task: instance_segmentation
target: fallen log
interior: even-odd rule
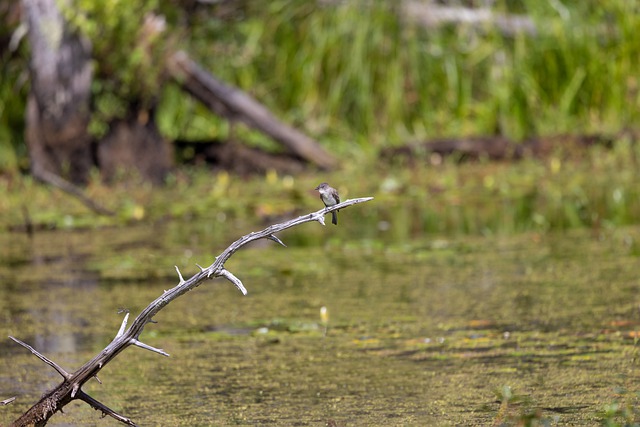
[[[276,118],[260,103],[241,90],[224,83],[202,68],[183,51],[178,51],[169,57],[167,61],[167,68],[172,77],[180,84],[182,88],[204,104],[215,113],[230,120],[240,121],[262,132],[281,144],[290,152],[303,159],[324,169],[330,169],[336,165],[336,160],[315,141],[301,132],[283,123]]]
[[[628,137],[634,142],[638,138],[632,133],[626,132],[619,135],[602,135],[598,134],[586,135],[558,135],[546,137],[534,137],[518,142],[503,136],[467,137],[435,139],[429,141],[410,143],[402,146],[387,148],[381,151],[380,158],[389,160],[401,158],[407,158],[414,162],[425,155],[429,156],[434,155],[439,159],[452,156],[459,161],[484,159],[497,161],[502,160],[517,160],[528,157],[543,158],[553,154],[561,153],[566,156],[578,155],[588,148],[597,145],[607,148],[611,148],[616,140],[623,137]]]
[[[505,36],[514,36],[522,33],[532,36],[537,35],[538,31],[533,19],[525,15],[503,14],[494,11],[487,7],[474,8],[459,6],[450,6],[440,5],[434,2],[426,2],[418,0],[406,0],[401,3],[403,15],[406,19],[419,24],[427,28],[434,28],[445,24],[464,25],[482,29],[494,28]]]
[[[199,141],[177,140],[173,142],[176,156],[182,164],[195,164],[200,165],[205,164],[214,169],[221,169],[242,176],[248,176],[254,174],[263,175],[274,169],[282,174],[297,174],[304,171],[306,162],[291,154],[285,153],[271,153],[256,147],[253,147],[233,141],[224,142],[215,140],[211,141]]]
[[[199,267],[200,271],[186,281],[177,267],[175,266],[180,282],[174,287],[166,291],[146,307],[127,328],[129,313],[126,313],[119,330],[111,343],[91,360],[73,373],[68,373],[64,369],[29,345],[13,337],[9,337],[15,342],[25,347],[41,360],[53,368],[62,376],[63,380],[58,386],[44,394],[41,399],[19,418],[10,425],[14,427],[44,426],[55,413],[72,401],[78,399],[83,401],[95,409],[127,425],[136,425],[131,419],[118,413],[90,396],[82,390],[82,386],[92,378],[96,378],[101,369],[128,347],[133,345],[166,356],[170,356],[164,350],[150,346],[140,341],[140,336],[148,323],[152,323],[155,315],[172,301],[201,285],[204,281],[222,276],[231,282],[246,296],[247,291],[241,280],[225,268],[225,263],[235,252],[248,243],[261,239],[268,239],[285,246],[276,234],[286,229],[308,222],[317,221],[324,225],[324,216],[328,213],[360,203],[370,201],[374,197],[367,197],[347,200],[339,204],[280,223],[269,226],[263,230],[246,235],[237,240],[221,253],[209,267]]]

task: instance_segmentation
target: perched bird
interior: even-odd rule
[[[326,207],[330,207],[340,203],[340,198],[338,194],[337,190],[331,187],[325,182],[319,185],[314,189],[320,192],[320,198],[323,202]],[[332,223],[337,226],[337,211],[332,211]]]

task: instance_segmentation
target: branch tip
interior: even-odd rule
[[[180,281],[179,284],[181,285],[186,282],[185,281],[178,267],[179,266],[175,266],[175,268],[179,277]]]
[[[119,330],[115,338],[117,338],[116,339],[120,337],[124,334],[128,321],[129,316],[129,312],[128,309],[124,317]]]
[[[283,247],[287,247],[286,246],[279,238],[272,234],[268,236],[267,235],[267,239],[271,240],[283,246]]]
[[[131,339],[131,344],[144,349],[160,354],[164,356],[169,357],[170,355],[161,349],[159,349],[143,343],[136,339]]]
[[[237,277],[227,270],[223,268],[220,272],[220,275],[226,278],[230,281],[241,291],[243,295],[247,296],[247,291],[240,279],[237,278]]]
[[[15,396],[1,401],[0,402],[0,406],[4,406],[9,404],[16,400],[16,398]]]

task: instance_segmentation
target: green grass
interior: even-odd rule
[[[214,73],[250,91],[288,119],[337,147],[350,145],[345,139],[378,147],[438,135],[481,134],[503,134],[518,139],[533,135],[568,132],[616,131],[637,121],[640,103],[636,65],[640,60],[640,48],[634,36],[640,21],[636,2],[613,0],[565,6],[553,1],[521,0],[515,12],[526,14],[536,22],[538,35],[505,36],[490,28],[481,30],[459,25],[426,30],[404,19],[394,2],[341,2],[328,6],[292,0],[279,0],[264,8],[248,9],[242,24],[216,27],[216,45],[202,44],[213,35],[193,40],[192,50]],[[515,2],[499,2],[497,11],[514,12],[507,7]],[[228,60],[210,54],[212,49]]]
[[[127,111],[122,96],[145,106],[159,99],[158,124],[168,138],[204,139],[227,138],[230,127],[166,80],[160,63],[166,52],[180,46],[219,77],[246,90],[274,111],[276,115],[308,133],[339,154],[375,152],[381,147],[438,136],[502,134],[518,140],[529,136],[564,133],[581,134],[593,132],[618,133],[621,129],[634,128],[640,117],[640,83],[637,71],[640,49],[636,36],[640,21],[640,3],[626,0],[587,1],[564,4],[554,0],[497,1],[494,12],[526,14],[537,24],[537,34],[503,35],[490,25],[481,29],[460,25],[426,29],[404,18],[396,2],[358,0],[326,3],[297,0],[276,0],[268,3],[248,2],[235,5],[237,11],[225,14],[217,7],[187,11],[170,4],[151,0],[130,6],[118,0],[105,0],[97,3],[78,2],[77,8],[64,10],[67,17],[93,39],[96,73],[93,130],[99,134],[105,129],[109,120]],[[19,117],[24,111],[26,90],[17,91],[16,72],[0,76],[0,92],[8,95],[0,104],[0,151],[13,146],[17,156],[2,155],[12,165],[0,165],[6,171],[26,156]],[[154,39],[149,52],[142,52],[142,12],[154,10],[167,18],[167,31]],[[1,57],[4,69],[26,68],[28,49],[21,48],[16,55]],[[241,127],[239,135],[253,144],[274,147],[266,138]],[[134,55],[118,49],[128,40],[137,40]]]
[[[448,26],[426,30],[403,19],[395,2],[348,1],[325,4],[296,0],[275,0],[267,6],[248,1],[237,14],[222,20],[202,11],[191,14],[186,27],[183,12],[166,3],[161,6],[171,33],[186,33],[182,47],[221,78],[248,91],[285,120],[312,135],[345,160],[340,170],[319,180],[317,176],[280,177],[271,174],[268,190],[261,178],[245,181],[222,175],[213,178],[199,171],[179,171],[165,190],[122,184],[108,190],[95,178],[87,192],[118,212],[116,219],[96,219],[79,204],[68,205],[67,196],[14,177],[0,182],[7,197],[0,198],[5,225],[23,223],[24,210],[13,207],[27,206],[34,221],[58,227],[81,227],[169,217],[180,218],[222,212],[229,218],[289,215],[318,202],[305,191],[324,179],[336,184],[344,195],[376,195],[376,203],[366,209],[365,228],[392,226],[386,234],[401,240],[417,233],[505,233],[636,224],[640,215],[638,147],[622,138],[612,152],[596,148],[579,160],[567,160],[558,153],[543,161],[528,160],[514,164],[477,163],[460,166],[449,160],[440,165],[408,168],[403,165],[382,165],[375,159],[379,148],[434,136],[501,134],[517,139],[535,135],[600,132],[616,134],[623,129],[633,129],[640,118],[639,44],[636,35],[640,22],[640,3],[626,0],[584,1],[565,6],[554,0],[497,1],[496,12],[527,14],[537,23],[538,34],[506,36],[491,29]],[[127,84],[146,74],[148,81],[136,87],[136,97],[145,98],[144,88],[152,87],[161,100],[158,118],[162,133],[172,138],[205,139],[226,137],[230,127],[169,83],[160,90],[152,83],[158,73],[144,73],[144,64],[125,55],[113,55],[107,63],[96,57],[96,89],[118,84],[121,93],[128,93]],[[0,93],[7,95],[0,103],[0,146],[2,171],[25,167],[25,151],[20,122],[26,90],[16,91],[16,72],[0,78]],[[104,34],[94,51],[109,52],[108,40],[122,41],[126,34],[135,35],[140,27],[111,17],[102,28],[120,30],[119,35]],[[270,146],[266,138],[240,127],[237,135],[254,144]],[[118,16],[136,20],[119,1]],[[107,78],[102,63],[121,71]],[[18,62],[2,58],[8,70],[17,70]],[[282,197],[266,201],[262,194],[275,191]],[[110,104],[107,98],[95,100],[95,105]],[[151,1],[140,10],[155,9]],[[93,29],[89,21],[76,25]],[[110,96],[97,89],[96,97]]]
[[[24,224],[26,209],[33,223],[48,227],[67,228],[126,225],[132,222],[169,219],[220,223],[231,222],[255,228],[322,208],[317,195],[312,189],[322,180],[336,186],[343,198],[374,196],[374,201],[344,213],[349,228],[344,236],[354,233],[377,240],[408,241],[423,234],[485,234],[552,231],[586,227],[595,230],[638,224],[640,216],[640,166],[640,146],[621,139],[611,151],[598,146],[584,152],[579,160],[568,158],[559,152],[543,160],[531,159],[510,163],[478,162],[459,165],[452,159],[437,165],[422,164],[417,166],[386,165],[362,155],[339,171],[322,175],[279,176],[276,172],[244,180],[224,173],[213,174],[207,169],[178,169],[163,189],[124,181],[107,188],[95,175],[87,190],[88,195],[117,213],[116,217],[97,217],[85,207],[57,190],[42,186],[27,178],[0,179],[0,208],[1,228]],[[637,251],[638,243],[628,242],[631,249]]]

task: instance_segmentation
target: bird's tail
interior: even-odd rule
[[[336,225],[338,224],[337,217],[337,213],[336,211],[332,211],[332,222],[335,226]]]

